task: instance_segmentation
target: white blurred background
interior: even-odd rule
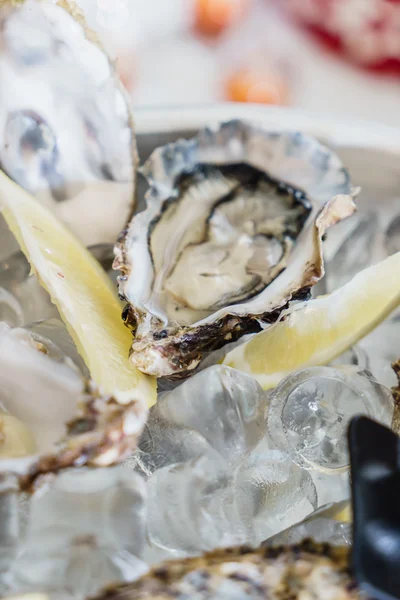
[[[134,104],[146,106],[224,101],[257,102],[268,104],[281,104],[400,125],[400,2],[394,0],[78,0],[91,26],[98,31],[110,53],[116,59],[119,72],[132,95]],[[325,34],[327,39],[321,44],[320,37]]]

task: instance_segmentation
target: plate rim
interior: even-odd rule
[[[247,120],[271,130],[298,130],[308,133],[329,143],[346,147],[359,147],[385,151],[391,154],[400,155],[400,127],[389,125],[375,121],[360,120],[328,113],[308,111],[302,109],[252,104],[228,103],[177,105],[148,107],[144,106],[133,107],[133,112],[135,123],[135,132],[137,136],[153,134],[165,134],[177,132],[198,130],[205,126],[237,118]]]

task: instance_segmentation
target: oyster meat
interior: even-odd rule
[[[143,170],[151,186],[147,194],[147,209],[134,217],[116,246],[114,267],[120,270],[119,285],[120,296],[128,302],[122,317],[135,334],[131,352],[132,363],[143,372],[160,377],[185,375],[196,367],[206,354],[236,340],[245,334],[256,332],[275,321],[290,300],[303,297],[323,274],[321,239],[328,227],[353,212],[355,208],[349,176],[336,154],[313,139],[299,133],[268,132],[241,121],[231,121],[201,132],[193,140],[180,140],[154,151]]]
[[[94,34],[86,28],[81,11],[69,0],[49,1],[27,0],[16,2],[4,0],[0,4],[0,167],[13,179],[55,212],[76,234],[86,245],[113,242],[130,217],[133,209],[135,182],[136,149],[128,100],[111,63],[95,38]]]

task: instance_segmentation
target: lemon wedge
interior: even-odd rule
[[[55,303],[87,366],[94,381],[103,393],[113,395],[119,402],[126,403],[137,399],[151,406],[156,400],[156,381],[135,369],[127,359],[132,340],[130,332],[122,322],[120,304],[111,281],[92,255],[56,217],[40,204],[28,193],[0,171],[0,208],[9,227],[16,237],[34,272]]]
[[[36,444],[33,435],[25,424],[15,417],[9,414],[0,414],[0,459],[7,458],[13,458],[27,456],[34,453],[36,450]]]
[[[352,515],[350,503],[347,503],[347,504],[339,513],[335,514],[333,518],[337,521],[343,522],[346,523],[351,523],[352,521]]]
[[[272,388],[289,373],[305,367],[326,364],[339,355],[368,333],[400,304],[400,251],[382,261],[360,272],[346,285],[330,294],[297,305],[287,310],[283,319],[264,331],[257,334],[227,354],[223,362],[225,365],[236,368],[250,374],[257,379],[264,389]]]

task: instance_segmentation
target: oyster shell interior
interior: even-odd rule
[[[299,235],[312,209],[310,202],[301,190],[296,190],[282,182],[276,182],[261,171],[247,164],[216,166],[200,165],[193,174],[182,176],[177,184],[179,194],[152,222],[149,229],[150,249],[155,272],[150,298],[146,304],[149,311],[166,315],[169,323],[189,325],[209,316],[220,308],[248,300],[256,296],[270,284],[285,267]]]
[[[56,346],[38,336],[19,328],[12,329],[4,323],[0,323],[0,414],[0,460],[35,455],[53,451],[56,445],[66,433],[66,423],[78,413],[78,403],[84,392],[84,380],[75,365],[60,352]],[[10,447],[14,430],[22,445]]]
[[[4,323],[0,323],[0,474],[4,472],[14,473],[18,478],[21,489],[31,490],[38,476],[81,465],[106,466],[120,461],[135,449],[138,436],[144,424],[147,412],[140,403],[134,401],[122,406],[113,397],[102,396],[92,382],[86,380],[72,361],[53,343],[34,332],[25,329],[11,328]]]
[[[298,133],[271,133],[240,121],[233,121],[200,132],[193,140],[181,140],[154,151],[143,170],[150,184],[146,210],[134,216],[125,234],[116,247],[115,268],[120,269],[119,288],[121,296],[129,302],[123,317],[135,333],[131,356],[134,365],[146,373],[158,376],[182,375],[195,368],[207,352],[221,347],[245,334],[256,332],[276,319],[289,301],[304,296],[323,274],[321,239],[327,227],[354,212],[353,192],[348,174],[335,154],[315,140]]]
[[[69,2],[56,3],[26,0],[16,3],[7,1],[0,3],[0,167],[12,178],[54,211],[60,219],[67,223],[86,245],[113,242],[126,223],[133,209],[135,182],[136,149],[127,99],[112,65],[91,32],[86,29],[80,12]]]

